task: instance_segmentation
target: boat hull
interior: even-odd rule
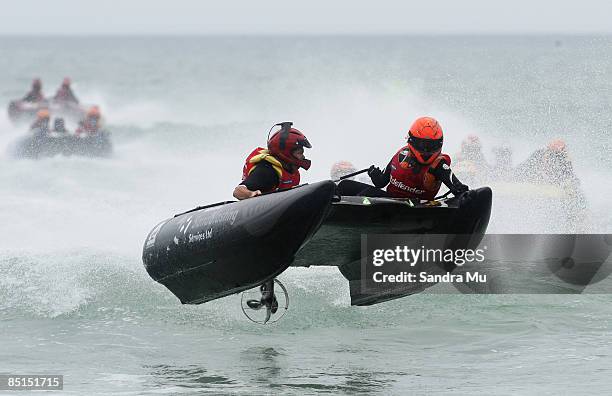
[[[278,275],[288,268],[298,251],[316,232],[330,208],[335,187],[332,182],[321,182],[233,203],[221,203],[182,214],[158,224],[147,237],[143,250],[143,260],[146,270],[153,279],[164,285],[180,299],[182,303],[198,304],[253,288]]]

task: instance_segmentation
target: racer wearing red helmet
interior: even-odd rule
[[[40,79],[39,78],[35,78],[32,83],[32,86],[30,91],[26,94],[22,100],[26,102],[30,102],[34,103],[43,101],[45,100],[44,96],[42,92],[42,83]]]
[[[392,197],[434,200],[443,182],[450,189],[453,194],[457,195],[468,190],[467,186],[461,183],[453,174],[450,168],[451,160],[450,155],[442,153],[443,137],[443,131],[437,120],[431,117],[420,117],[414,121],[408,132],[407,144],[398,150],[383,172],[378,168],[372,165],[368,173],[374,185],[379,188],[387,186],[386,191],[387,195]]]
[[[268,192],[291,188],[300,184],[300,176],[299,167],[308,170],[312,162],[304,157],[304,149],[312,147],[304,134],[298,130],[292,127],[292,122],[277,123],[272,127],[281,126],[268,140],[266,149],[259,147],[252,151],[246,159],[243,169],[242,182],[234,189],[233,196],[240,200],[250,198]]]
[[[63,81],[61,86],[58,89],[53,99],[56,101],[67,103],[71,103],[78,104],[79,102],[71,88],[71,82],[70,78],[66,77]]]

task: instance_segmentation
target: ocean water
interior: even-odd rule
[[[347,283],[335,268],[291,268],[280,277],[290,291],[291,309],[279,323],[263,327],[248,322],[240,310],[240,295],[197,306],[182,306],[171,293],[148,277],[140,258],[145,235],[158,221],[195,206],[231,198],[231,190],[239,182],[244,158],[253,147],[264,144],[269,127],[278,121],[293,120],[315,146],[308,152],[314,167],[304,175],[307,182],[327,178],[333,161],[350,160],[359,168],[384,164],[400,145],[413,118],[427,113],[438,118],[445,130],[445,150],[454,154],[467,134],[479,134],[489,158],[493,147],[502,143],[513,147],[515,164],[553,138],[565,138],[588,204],[585,231],[611,233],[612,217],[608,209],[612,175],[606,164],[612,149],[612,38],[608,37],[301,37],[0,38],[0,108],[25,93],[33,77],[42,77],[45,92],[50,96],[65,75],[73,78],[75,94],[84,102],[100,104],[116,148],[110,159],[58,157],[25,161],[11,156],[11,145],[28,127],[12,125],[3,112],[0,121],[0,373],[65,374],[63,394],[266,394],[369,393],[376,394],[606,393],[611,390],[612,300],[610,294],[504,295],[422,294],[369,307],[351,307]],[[490,233],[565,231],[557,214],[550,212],[549,199],[529,190],[495,196]],[[612,290],[609,279],[598,283],[597,292]]]

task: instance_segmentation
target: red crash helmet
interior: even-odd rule
[[[293,155],[293,152],[300,147],[308,148],[312,147],[304,134],[298,130],[291,127],[294,124],[291,122],[283,122],[274,125],[272,128],[280,125],[281,129],[275,132],[268,140],[267,147],[271,154],[283,162],[295,165],[296,166],[308,170],[311,165],[311,161],[307,159],[300,160]]]

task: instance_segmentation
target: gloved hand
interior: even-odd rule
[[[467,191],[469,191],[469,187],[467,185],[460,183],[454,185],[454,189],[453,194],[455,195],[463,193]]]
[[[460,200],[460,205],[466,205],[470,204],[477,195],[476,191],[474,190],[467,190],[461,195]]]
[[[376,180],[382,177],[383,173],[379,168],[374,166],[375,165],[371,165],[368,171],[368,174],[372,180]]]

